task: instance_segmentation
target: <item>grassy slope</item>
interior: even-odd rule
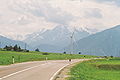
[[[73,55],[67,54],[53,53],[47,53],[50,55],[42,55],[42,52],[20,52],[6,51],[0,51],[0,65],[5,65],[12,64],[12,56],[16,57],[15,58],[15,62],[17,63],[21,62],[34,61],[45,60],[47,56],[48,60],[60,60],[72,58],[73,59],[83,58],[84,55],[75,54]],[[90,58],[93,56],[86,56],[86,58]]]
[[[120,59],[115,60],[117,59],[112,59],[110,60],[94,60],[86,62],[84,62],[80,64],[77,65],[71,69],[71,73],[70,74],[72,75],[70,79],[69,77],[69,80],[120,80]]]

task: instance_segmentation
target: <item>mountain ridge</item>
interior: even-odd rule
[[[21,41],[18,41],[10,39],[1,35],[0,36],[1,47],[5,47],[7,45],[11,46],[10,45],[12,46],[16,44],[17,44],[22,47],[24,47],[22,46],[26,44],[25,43]]]
[[[119,40],[120,42],[120,25],[118,25],[114,27],[97,33],[84,38],[76,42],[78,45],[79,46],[74,46],[75,48],[74,52],[75,50],[75,52],[79,52],[79,51],[83,53],[83,54],[92,55],[97,55],[102,56],[100,55],[105,56],[118,56],[120,51],[119,44],[120,46]]]
[[[76,41],[89,35],[91,35],[89,33],[81,29],[81,31],[77,29],[70,29],[70,27],[66,26],[62,26],[60,25],[50,30],[45,30],[43,33],[39,32],[34,33],[30,35],[27,36],[29,37],[25,40],[23,41],[29,44],[30,45],[34,45],[35,48],[42,48],[38,46],[42,45],[45,44],[45,45],[48,44],[48,47],[50,45],[58,47],[57,51],[59,48],[59,50],[70,44],[70,37],[73,31],[75,32],[75,39]],[[55,51],[57,52],[56,49]],[[53,49],[52,51],[54,51]]]

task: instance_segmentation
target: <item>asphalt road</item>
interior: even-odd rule
[[[72,62],[70,62],[67,60],[56,60],[44,61],[40,61],[30,62],[15,64],[7,66],[0,66],[0,80],[52,80],[53,78],[56,74],[58,72],[64,67],[71,64],[77,62],[82,61],[85,59],[81,59],[77,60],[72,60]]]

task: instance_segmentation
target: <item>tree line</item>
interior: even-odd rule
[[[6,45],[3,49],[7,51],[16,51],[20,52],[24,51],[25,52],[29,52],[29,50],[23,49],[19,46],[17,44],[14,46],[8,46]]]

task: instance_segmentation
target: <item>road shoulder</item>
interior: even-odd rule
[[[87,60],[80,61],[69,65],[65,67],[55,76],[54,80],[65,80],[70,77],[69,73],[71,68],[76,65],[79,64],[84,61],[88,61],[90,59],[85,59]]]

